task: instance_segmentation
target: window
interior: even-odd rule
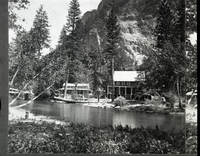
[[[116,86],[120,86],[120,82],[115,82]]]

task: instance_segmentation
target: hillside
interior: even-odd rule
[[[105,46],[106,39],[105,34],[105,21],[110,9],[109,4],[113,2],[118,19],[121,30],[120,48],[119,50],[124,52],[128,57],[132,58],[137,65],[141,64],[143,59],[147,53],[151,52],[151,45],[154,41],[152,33],[154,28],[156,24],[157,10],[158,5],[160,2],[160,0],[115,0],[102,0],[98,6],[97,10],[90,11],[85,13],[82,18],[82,22],[84,23],[84,27],[86,35],[86,41],[88,45],[93,44],[98,44],[99,41],[102,50]],[[175,0],[170,4],[174,5],[173,4]]]

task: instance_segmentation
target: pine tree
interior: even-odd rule
[[[113,8],[111,8],[108,18],[106,22],[107,33],[106,35],[107,39],[107,43],[105,53],[106,57],[110,60],[111,64],[111,69],[112,85],[112,101],[114,101],[114,82],[113,78],[114,72],[114,58],[117,54],[117,46],[119,45],[117,45],[119,38],[120,32],[120,28],[117,22],[118,22],[118,20]]]
[[[157,48],[163,48],[163,45],[165,41],[168,41],[172,38],[173,34],[173,29],[171,24],[173,20],[174,20],[173,15],[168,2],[167,0],[162,0],[162,1],[158,9],[157,25],[156,26],[154,32],[155,37],[156,35],[156,40],[157,44],[154,46]]]
[[[177,37],[179,38],[180,42],[184,43],[186,38],[186,21],[185,10],[186,8],[185,1],[181,0],[179,0],[179,3],[178,3],[176,8],[177,12],[176,16],[177,16],[176,24],[176,28],[175,26]]]
[[[89,67],[88,67],[91,72],[91,75],[90,76],[92,80],[92,88],[94,92],[95,93],[96,93],[98,97],[98,102],[99,100],[99,92],[100,90],[98,89],[102,88],[102,74],[100,69],[102,64],[103,58],[103,57],[99,49],[100,48],[96,48],[92,45],[89,50],[89,55],[88,53],[89,57],[88,59],[89,61]]]
[[[39,9],[36,11],[36,15],[33,23],[33,27],[31,28],[30,32],[32,43],[32,48],[34,52],[35,52],[39,59],[41,55],[41,50],[44,48],[49,48],[50,46],[50,34],[49,29],[50,25],[48,23],[48,17],[46,11],[44,11],[43,6],[42,4]]]
[[[65,30],[66,36],[64,46],[65,55],[67,56],[66,62],[67,60],[67,72],[66,85],[68,82],[73,83],[74,83],[78,81],[78,75],[80,74],[77,74],[81,69],[78,68],[81,66],[81,62],[79,60],[80,54],[81,48],[80,50],[81,32],[79,31],[80,19],[81,12],[80,10],[80,6],[78,0],[71,0],[70,2],[67,19],[67,22],[65,26],[66,29]]]
[[[66,28],[66,32],[68,36],[68,38],[67,42],[69,48],[68,53],[68,55],[69,59],[74,60],[78,58],[78,50],[80,38],[80,35],[77,29],[80,19],[81,12],[80,10],[80,6],[78,0],[71,0],[69,7],[67,19]]]
[[[73,33],[76,27],[77,21],[80,20],[81,11],[80,10],[80,6],[78,0],[71,0],[69,7],[67,21],[67,30],[69,33]]]
[[[179,98],[179,106],[181,109],[181,101],[180,97],[182,80],[183,80],[185,71],[187,64],[187,62],[184,45],[185,41],[185,12],[184,14],[185,6],[185,2],[180,2],[176,8],[175,9],[177,10],[172,11],[167,1],[168,0],[163,0],[160,5],[158,10],[159,12],[157,20],[157,25],[155,29],[155,33],[156,43],[154,51],[154,56],[153,56],[157,65],[156,66],[156,70],[152,71],[153,74],[155,79],[158,80],[158,83],[163,81],[164,85],[165,85],[169,88],[166,89],[170,89],[175,90],[176,87],[177,94]]]
[[[182,91],[185,95],[185,92],[181,90],[185,90],[186,89],[185,85],[186,86],[185,82],[186,70],[188,62],[187,57],[186,59],[185,44],[186,36],[185,25],[186,27],[185,18],[185,10],[186,8],[185,1],[179,0],[179,3],[177,4],[176,11],[177,12],[176,15],[177,20],[176,20],[174,28],[174,36],[175,40],[173,40],[173,42],[179,44],[174,46],[180,48],[177,48],[175,52],[177,53],[178,60],[177,61],[177,67],[176,71],[177,79],[177,92],[179,100],[179,105],[180,109],[182,107],[181,100],[181,93]]]

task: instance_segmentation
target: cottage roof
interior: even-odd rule
[[[144,78],[144,72],[132,71],[114,71],[114,77],[113,75],[114,81],[118,81],[125,82],[125,81],[127,82],[142,81],[141,76]]]

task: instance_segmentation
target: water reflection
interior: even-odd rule
[[[137,127],[141,127],[141,125],[144,127],[150,126],[154,127],[156,124],[162,126],[164,130],[165,129],[169,129],[174,127],[176,129],[184,129],[185,123],[185,117],[183,116],[175,116],[160,114],[151,114],[141,113],[129,111],[112,109],[113,108],[99,108],[86,106],[79,104],[70,104],[58,103],[42,102],[36,101],[31,104],[24,107],[22,108],[28,110],[32,113],[36,115],[39,115],[50,116],[58,118],[64,118],[66,121],[78,123],[83,123],[95,126],[106,125],[116,125],[120,124],[124,126],[127,125],[131,126],[133,128]]]

